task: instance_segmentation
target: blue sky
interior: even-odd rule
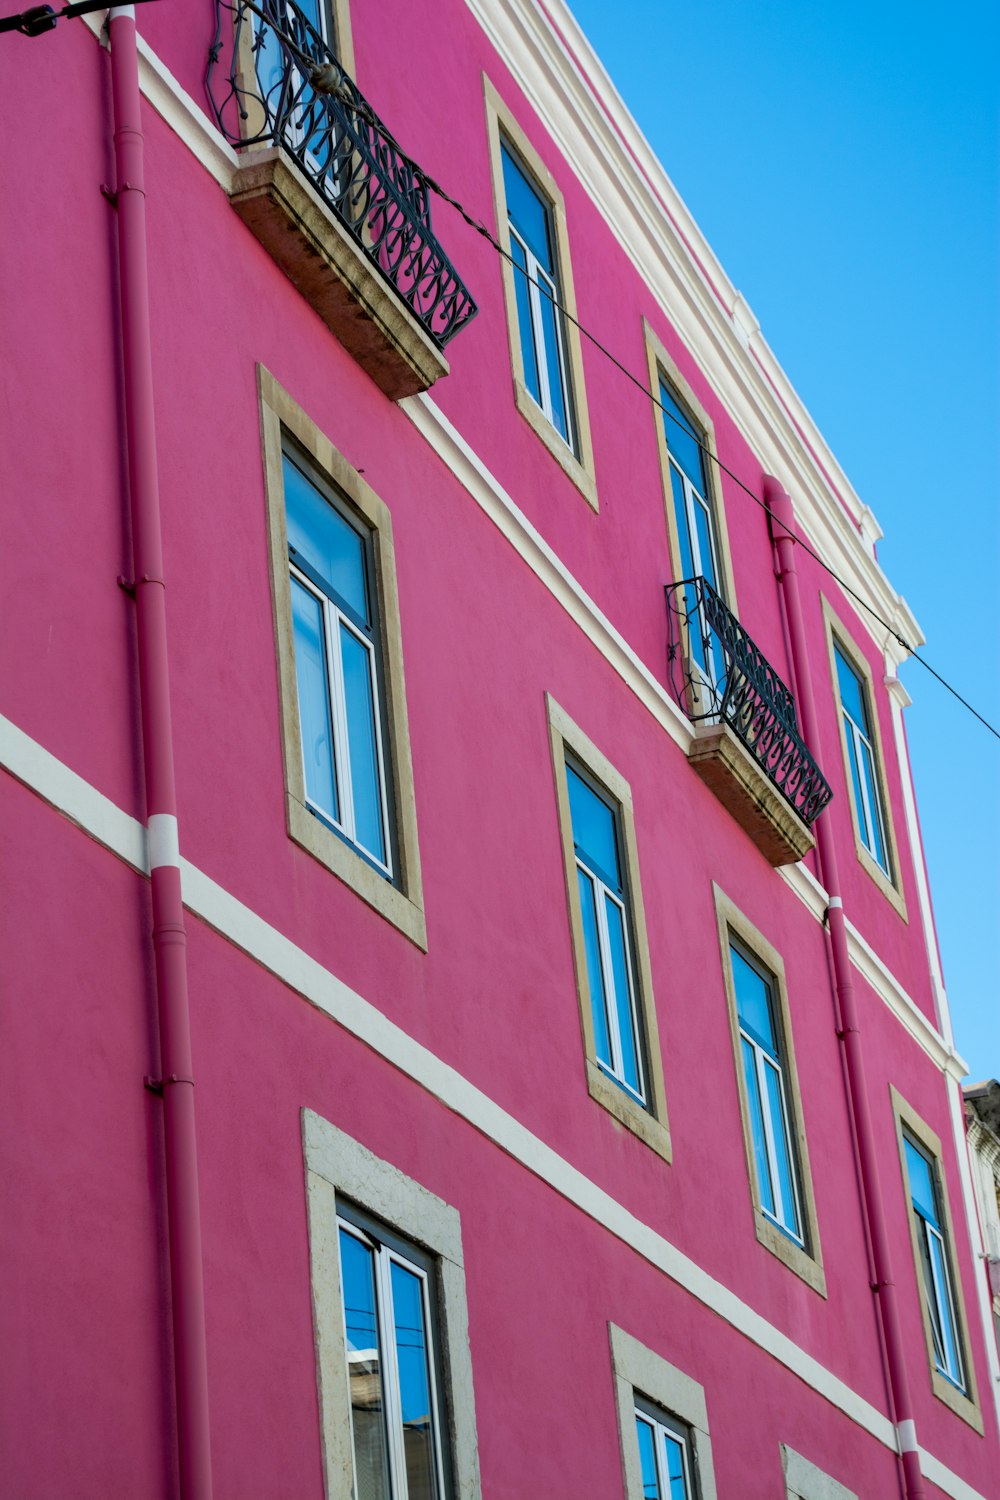
[[[1000,11],[993,0],[960,1],[945,14],[924,0],[846,0],[822,6],[795,0],[617,0],[569,0],[575,15],[719,258],[761,323],[762,331],[858,491],[885,529],[878,559],[916,614],[928,641],[921,652],[988,718],[1000,728],[998,584],[1000,577],[1000,369],[1000,91],[997,75]],[[901,674],[914,701],[906,720],[956,1041],[975,1078],[1000,1076],[1000,744],[914,662]]]

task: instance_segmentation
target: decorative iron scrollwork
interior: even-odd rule
[[[224,136],[239,148],[280,144],[438,347],[443,348],[475,315],[478,308],[432,232],[429,192],[421,173],[405,156],[294,0],[216,0],[217,34],[210,50],[206,84],[214,116]]]
[[[671,683],[690,720],[726,722],[807,826],[810,826],[830,800],[833,793],[799,733],[794,700],[786,685],[709,582],[701,576],[668,585],[666,591],[670,628],[669,659]]]

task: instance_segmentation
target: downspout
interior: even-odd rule
[[[903,1471],[904,1493],[908,1500],[928,1500],[923,1483],[894,1277],[886,1216],[880,1181],[876,1137],[869,1104],[858,1009],[848,946],[835,843],[830,820],[821,816],[815,825],[820,879],[828,895],[827,919],[831,945],[835,1007],[848,1080],[848,1094],[855,1132],[862,1199],[871,1248],[875,1298],[884,1340],[891,1405]],[[772,520],[772,539],[776,556],[776,572],[784,605],[795,685],[805,741],[815,755],[819,745],[818,722],[811,678],[797,571],[795,523],[792,502],[780,482],[768,475],[764,480],[764,498]]]
[[[116,176],[119,282],[142,734],[161,1072],[161,1080],[147,1082],[162,1096],[179,1480],[182,1500],[211,1500],[211,1481],[204,1293],[184,918],[182,901],[167,657],[167,639],[154,416],[143,159],[137,43],[133,6],[113,7],[109,15]]]

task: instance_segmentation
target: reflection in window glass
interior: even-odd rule
[[[950,1260],[940,1206],[940,1189],[937,1164],[908,1135],[904,1134],[904,1151],[911,1206],[917,1230],[925,1301],[931,1326],[935,1365],[941,1375],[963,1392],[967,1390],[957,1321]]]
[[[690,1435],[686,1428],[643,1404],[635,1413],[644,1500],[694,1500],[690,1461]]]

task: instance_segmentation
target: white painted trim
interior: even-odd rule
[[[150,872],[158,868],[169,867],[180,868],[178,825],[177,818],[169,814],[154,814],[149,816],[147,827],[148,868]]]
[[[571,59],[533,0],[503,0],[500,14],[492,14],[499,0],[466,0],[516,79],[543,116],[556,142],[687,346],[707,355],[698,362],[756,457],[796,495],[797,519],[814,548],[914,646],[923,644],[922,632],[904,600],[891,587],[857,527],[872,513],[860,502],[758,331],[742,297],[732,288],[673,187],[561,0],[552,0],[564,32],[574,37],[575,58]],[[139,34],[140,86],[143,94],[194,156],[226,191],[230,190],[238,154]],[[856,611],[863,626],[882,646],[885,633],[862,609]],[[720,302],[696,261],[711,267],[714,282],[727,290],[728,302]],[[100,12],[81,18],[103,45]],[[802,431],[837,487],[832,487],[802,441]],[[593,91],[597,88],[615,124],[612,129],[596,102]],[[563,123],[576,127],[572,139],[564,139]],[[512,29],[514,11],[522,34]],[[579,70],[585,59],[587,82]]]
[[[205,112],[182,87],[141,35],[137,32],[140,91],[198,161],[227,193],[231,188],[233,174],[238,164],[236,152],[211,122]],[[103,47],[107,45],[104,28],[104,15],[100,12],[92,12],[80,18]],[[135,12],[130,6],[119,9]]]
[[[562,1196],[776,1360],[883,1445],[897,1451],[895,1424],[842,1380],[671,1243],[639,1219],[490,1098],[195,865],[181,859],[184,904],[197,917],[412,1080]],[[136,870],[146,871],[144,826],[123,811],[0,714],[0,765]],[[955,1500],[986,1500],[943,1465],[925,1455],[934,1467],[934,1482]]]
[[[740,294],[733,287],[563,1],[548,0],[545,8],[534,0],[467,0],[468,6],[655,299],[687,345],[765,471],[774,473],[796,497],[797,517],[814,548],[915,647],[924,639],[905,601],[891,587],[861,532],[866,511],[761,334]],[[858,619],[881,646],[885,631],[858,609]]]
[[[899,1447],[900,1455],[910,1452],[919,1452],[915,1422],[911,1419],[906,1419],[896,1424]]]
[[[522,558],[685,754],[694,738],[691,724],[667,692],[599,608],[449,420],[426,394],[402,400],[399,405],[473,500],[480,506]]]

